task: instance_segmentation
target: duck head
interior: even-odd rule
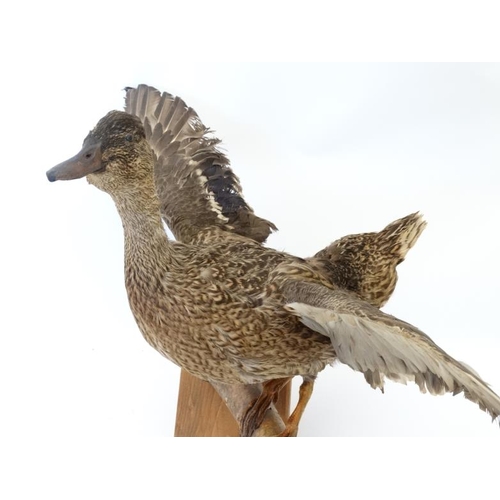
[[[49,181],[78,179],[86,176],[89,183],[110,194],[128,190],[142,179],[152,178],[152,172],[153,158],[151,149],[147,143],[143,126],[139,118],[121,111],[111,111],[101,119],[85,139],[81,151],[71,158],[55,166],[46,173]]]

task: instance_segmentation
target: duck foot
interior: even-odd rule
[[[266,413],[272,403],[276,402],[280,391],[290,380],[289,378],[283,378],[269,381],[264,383],[262,393],[248,409],[240,423],[240,437],[250,437],[254,435],[255,431],[259,428],[263,421]]]

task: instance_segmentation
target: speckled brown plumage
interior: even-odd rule
[[[271,285],[263,296],[268,270],[273,269],[282,262],[295,259],[271,250],[264,250],[256,243],[249,241],[223,241],[211,247],[194,248],[178,243],[171,243],[171,266],[165,266],[165,260],[155,256],[155,242],[149,234],[135,228],[134,247],[130,249],[126,262],[126,283],[131,308],[142,332],[149,343],[165,356],[200,378],[228,383],[253,383],[292,375],[314,375],[334,359],[334,352],[321,336],[304,327],[297,319],[286,313],[274,295],[278,293]],[[296,353],[299,357],[287,357],[290,352]],[[145,266],[146,256],[151,262]],[[157,261],[151,266],[152,256]]]
[[[384,313],[351,292],[341,289],[306,261],[262,246],[247,238],[237,236],[202,246],[188,245],[169,241],[163,227],[153,173],[154,160],[140,120],[124,112],[112,111],[102,118],[88,136],[80,154],[46,172],[50,181],[86,177],[89,182],[112,196],[122,220],[125,238],[125,279],[130,305],[139,327],[147,341],[162,354],[200,378],[230,383],[251,383],[295,376],[313,377],[336,358],[363,373],[372,387],[383,387],[384,376],[400,382],[415,381],[422,390],[437,394],[462,392],[495,419],[500,413],[500,399],[474,371],[449,356],[417,328]]]
[[[331,276],[332,282],[345,289],[353,292],[360,298],[377,307],[381,307],[387,303],[395,288],[397,281],[397,267],[405,258],[408,251],[415,243],[427,224],[419,213],[414,213],[393,222],[381,231],[346,236],[336,241],[316,254],[309,261],[322,267],[324,272]]]

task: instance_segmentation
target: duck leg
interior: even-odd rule
[[[261,425],[263,419],[270,405],[276,401],[282,388],[292,379],[284,378],[269,381],[263,384],[263,391],[259,397],[248,410],[241,423],[240,436],[245,437],[252,436],[257,428]],[[297,437],[299,424],[308,403],[312,395],[314,386],[314,378],[305,376],[299,390],[299,399],[294,410],[288,419],[285,428],[277,437]]]
[[[299,390],[299,400],[294,410],[287,421],[285,429],[278,437],[296,437],[298,432],[298,427],[305,409],[312,395],[314,386],[314,378],[304,377]]]
[[[263,421],[267,411],[272,403],[276,402],[280,392],[287,384],[292,379],[288,378],[282,378],[268,381],[264,383],[262,391],[260,395],[248,409],[241,421],[240,428],[240,437],[250,437],[254,435],[255,431],[259,428]]]

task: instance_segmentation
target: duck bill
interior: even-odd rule
[[[95,145],[84,146],[78,154],[71,158],[57,165],[46,172],[47,177],[50,182],[53,182],[59,180],[69,180],[78,179],[97,171],[103,169],[100,144],[93,144]]]

